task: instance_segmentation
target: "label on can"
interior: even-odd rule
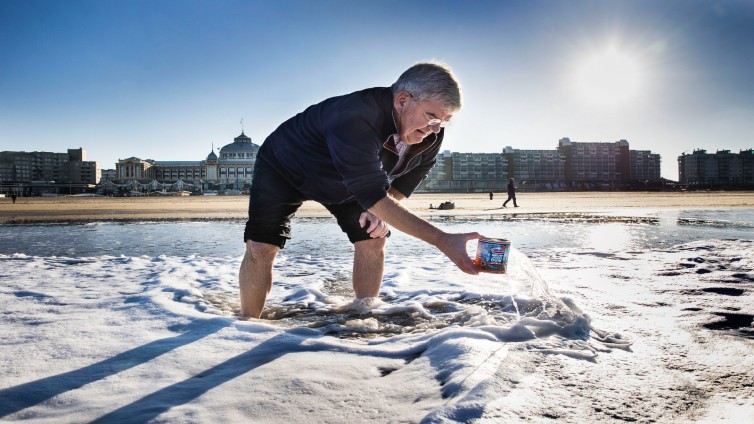
[[[480,272],[499,273],[507,273],[507,264],[510,247],[510,241],[506,239],[486,238],[479,240],[476,257],[474,261]]]

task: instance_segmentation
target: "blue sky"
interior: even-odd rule
[[[506,146],[523,149],[555,149],[561,137],[584,142],[611,142],[626,138],[633,150],[650,150],[663,156],[662,176],[677,180],[677,155],[696,148],[741,150],[754,147],[754,2],[746,0],[720,1],[673,0],[655,1],[442,1],[274,0],[266,1],[122,1],[112,0],[78,1],[0,0],[0,150],[55,151],[81,147],[104,168],[113,168],[118,159],[133,156],[158,160],[199,160],[239,135],[243,118],[245,132],[258,144],[286,118],[325,98],[365,88],[390,85],[404,69],[421,60],[439,59],[454,68],[464,89],[464,107],[448,128],[445,149],[464,152],[499,152]]]

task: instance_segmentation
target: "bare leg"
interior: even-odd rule
[[[241,310],[241,316],[246,317],[260,318],[267,296],[271,290],[272,282],[272,267],[275,258],[280,249],[278,246],[262,243],[254,242],[250,240],[247,241],[245,254],[239,272],[239,279]]]
[[[377,297],[379,293],[384,271],[384,249],[387,238],[384,237],[356,242],[354,245],[353,284],[354,291],[357,298],[372,297]]]

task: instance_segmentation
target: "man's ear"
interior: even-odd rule
[[[405,91],[401,91],[395,95],[394,100],[394,107],[398,113],[402,113],[403,110],[407,105],[410,98],[410,94]]]

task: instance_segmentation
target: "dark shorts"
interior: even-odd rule
[[[281,175],[263,159],[258,156],[253,175],[250,194],[249,211],[249,216],[244,233],[244,242],[249,240],[274,245],[283,248],[287,240],[291,238],[291,220],[300,206],[309,199],[295,188]],[[356,201],[344,203],[324,205],[335,217],[339,226],[348,236],[351,243],[371,239],[370,235],[359,225],[359,217],[365,211]]]

